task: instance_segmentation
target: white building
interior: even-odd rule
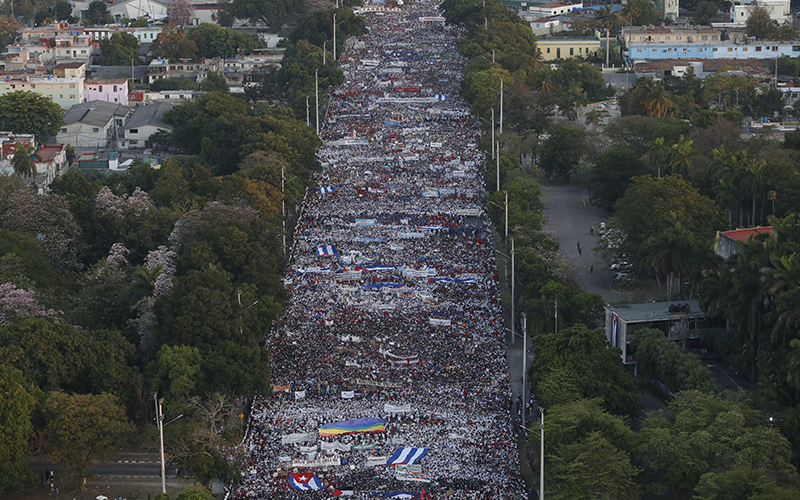
[[[108,5],[108,11],[115,21],[120,21],[123,19],[137,19],[141,17],[158,20],[168,17],[168,8],[169,2],[156,0],[125,0]]]
[[[134,113],[127,122],[120,134],[119,149],[142,149],[151,147],[148,141],[151,135],[161,130],[166,131],[172,131],[172,126],[163,122],[163,114],[177,104],[169,101],[138,106]]]
[[[85,80],[85,97],[86,101],[103,101],[117,104],[128,105],[128,79],[108,79],[104,80]]]
[[[78,104],[84,101],[84,87],[83,78],[55,78],[51,75],[38,77],[30,77],[26,75],[12,77],[7,75],[4,79],[0,79],[0,95],[4,95],[16,91],[32,91],[51,99],[65,110],[70,109],[73,105]]]
[[[541,5],[537,5],[528,7],[526,14],[532,15],[537,18],[547,18],[562,15],[566,15],[576,10],[580,11],[583,7],[583,3],[569,4],[568,4],[558,2]]]
[[[760,0],[756,1],[748,0],[733,0],[733,5],[731,11],[731,21],[738,23],[745,23],[748,19],[752,10],[756,7],[763,7],[770,15],[771,19],[777,21],[781,25],[792,22],[792,17],[790,7],[790,0]]]
[[[110,38],[114,33],[119,32],[130,34],[136,38],[141,43],[151,43],[155,41],[162,30],[163,26],[159,25],[149,25],[145,27],[102,26],[85,28],[83,32],[93,40],[97,41]]]
[[[103,101],[92,101],[73,106],[67,113],[64,118],[65,123],[56,137],[57,142],[61,144],[70,144],[78,149],[93,148],[106,148],[111,140],[116,138],[119,128],[125,125],[132,112],[133,108]]]

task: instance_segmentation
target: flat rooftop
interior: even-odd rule
[[[635,304],[628,304],[616,306],[607,305],[604,309],[616,313],[624,322],[635,322],[658,321],[676,319],[685,316],[691,318],[701,318],[707,316],[700,308],[699,300],[689,300]],[[682,305],[689,304],[689,313],[669,313],[669,305]]]

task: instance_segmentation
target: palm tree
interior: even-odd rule
[[[621,16],[627,21],[629,25],[629,30],[632,26],[632,22],[634,18],[638,18],[641,14],[641,6],[636,2],[628,1],[625,5],[620,12]],[[623,38],[626,48],[628,44],[624,37]]]
[[[36,153],[33,145],[27,146],[20,143],[16,143],[17,148],[11,161],[12,166],[16,174],[26,179],[29,177],[35,177],[36,173],[36,165],[33,160],[35,159],[41,161],[42,157],[37,153]]]
[[[661,176],[661,167],[668,157],[670,152],[669,147],[665,145],[665,141],[664,137],[658,137],[647,143],[648,149],[648,158],[651,165],[657,168],[658,175],[659,179]]]
[[[585,115],[585,124],[588,126],[593,126],[595,130],[601,125],[603,124],[603,120],[608,114],[607,110],[599,109],[593,109]]]
[[[613,5],[603,5],[595,12],[595,19],[599,26],[606,29],[606,67],[609,67],[610,45],[610,31],[615,25],[619,23],[619,15],[615,12],[613,12]]]
[[[758,161],[753,158],[747,165],[743,173],[741,180],[741,189],[752,197],[752,204],[751,225],[756,225],[755,216],[756,218],[756,197],[762,192],[765,181],[766,161],[762,160]]]
[[[692,148],[693,141],[681,135],[677,143],[672,146],[672,157],[670,162],[670,166],[673,173],[677,173],[690,182],[693,177],[693,163],[692,158],[700,156],[700,153]]]
[[[739,196],[735,184],[730,180],[723,178],[718,180],[718,184],[713,189],[716,194],[715,199],[716,203],[725,209],[727,213],[727,217],[732,224],[732,206],[739,203]]]

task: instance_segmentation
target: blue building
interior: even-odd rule
[[[797,58],[800,54],[800,43],[781,41],[757,41],[746,43],[732,41],[702,42],[676,41],[642,41],[630,40],[629,61],[657,60],[662,59],[772,59],[783,56]]]

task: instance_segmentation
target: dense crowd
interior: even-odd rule
[[[295,234],[295,250],[284,282],[292,298],[270,337],[272,395],[254,398],[246,441],[247,461],[236,495],[240,498],[328,498],[337,489],[363,499],[395,492],[427,493],[433,498],[474,499],[515,499],[524,497],[511,413],[512,401],[505,355],[500,297],[491,231],[483,222],[483,152],[478,148],[479,130],[458,90],[464,63],[454,47],[460,31],[444,25],[434,3],[422,0],[385,12],[365,12],[369,35],[348,40],[339,63],[347,81],[334,91],[321,135],[324,145],[317,153],[324,170],[316,177],[320,188],[307,198]],[[413,482],[380,461],[401,447],[427,448]],[[385,419],[384,432],[318,436],[321,425],[367,417]],[[314,473],[321,481],[323,491],[295,491],[289,483],[288,473]]]

